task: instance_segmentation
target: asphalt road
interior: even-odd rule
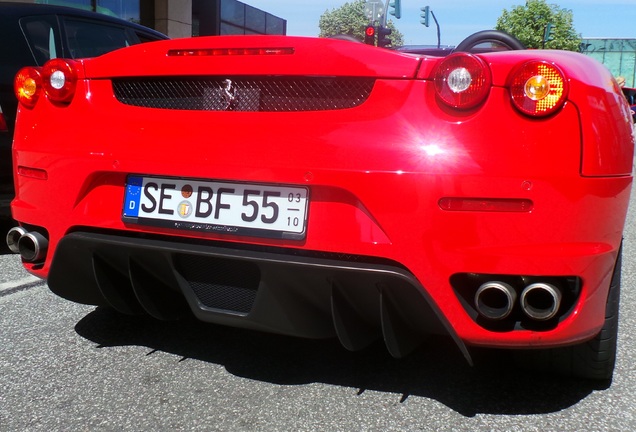
[[[636,431],[636,346],[634,332],[636,325],[636,265],[636,199],[633,199],[625,236],[618,362],[612,383],[600,384],[547,376],[518,369],[506,351],[474,351],[477,366],[469,367],[457,349],[447,340],[437,339],[405,360],[393,360],[381,344],[359,353],[347,353],[337,342],[303,340],[192,322],[164,323],[147,318],[121,316],[104,309],[72,304],[51,294],[45,284],[23,271],[16,256],[0,254],[0,431],[372,431]]]

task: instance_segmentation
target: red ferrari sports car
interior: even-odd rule
[[[24,68],[16,77],[15,88],[20,104],[13,151],[16,189],[11,212],[20,225],[9,232],[6,241],[31,273],[46,279],[51,290],[66,299],[132,314],[145,312],[161,320],[192,314],[202,321],[310,338],[337,337],[345,348],[356,351],[381,338],[392,355],[402,357],[426,341],[427,335],[449,334],[470,362],[470,346],[518,349],[563,373],[589,378],[611,379],[616,352],[622,233],[631,189],[634,140],[629,106],[611,74],[593,59],[573,52],[534,50],[457,51],[445,56],[404,53],[338,39],[255,36],[230,36],[171,40],[129,47],[93,59],[48,61],[42,68]]]

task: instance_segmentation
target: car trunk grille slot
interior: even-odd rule
[[[224,310],[244,314],[249,313],[254,302],[260,281],[260,270],[255,264],[241,261],[181,254],[176,256],[176,265],[178,270],[188,282],[192,290],[200,302],[207,308]]]
[[[122,103],[140,107],[177,110],[267,112],[288,112],[338,110],[351,108],[361,105],[369,96],[376,80],[368,78],[315,78],[287,77],[239,78],[235,79],[215,78],[170,78],[113,79],[114,96]]]

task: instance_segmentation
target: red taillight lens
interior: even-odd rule
[[[42,79],[44,89],[50,101],[61,103],[70,103],[75,93],[77,78],[77,73],[75,69],[75,62],[58,58],[49,61],[42,67]]]
[[[473,108],[485,101],[489,93],[492,81],[490,69],[482,59],[474,55],[466,53],[455,53],[443,59],[436,68],[433,75],[437,95],[445,104],[458,109],[468,109]]]
[[[42,79],[39,69],[32,67],[25,67],[20,69],[16,75],[14,81],[14,91],[19,103],[28,108],[32,108],[37,102],[42,90]]]
[[[567,97],[568,85],[564,74],[556,65],[543,61],[530,61],[523,64],[512,73],[510,79],[510,91],[513,104],[518,110],[527,115],[540,117],[550,115],[563,106]]]

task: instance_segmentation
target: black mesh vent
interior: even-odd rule
[[[254,301],[260,280],[260,270],[255,264],[244,261],[204,257],[193,255],[178,255],[176,261],[177,269],[189,283],[196,296],[203,305],[209,308],[231,311],[246,314],[250,312]]]
[[[218,78],[177,77],[169,78],[113,79],[114,92],[117,99],[125,104],[143,107],[177,110],[234,111],[287,112],[333,110],[352,108],[363,103],[368,97],[374,85],[374,79],[364,78],[296,78],[292,77],[258,78],[240,78],[232,79]]]

